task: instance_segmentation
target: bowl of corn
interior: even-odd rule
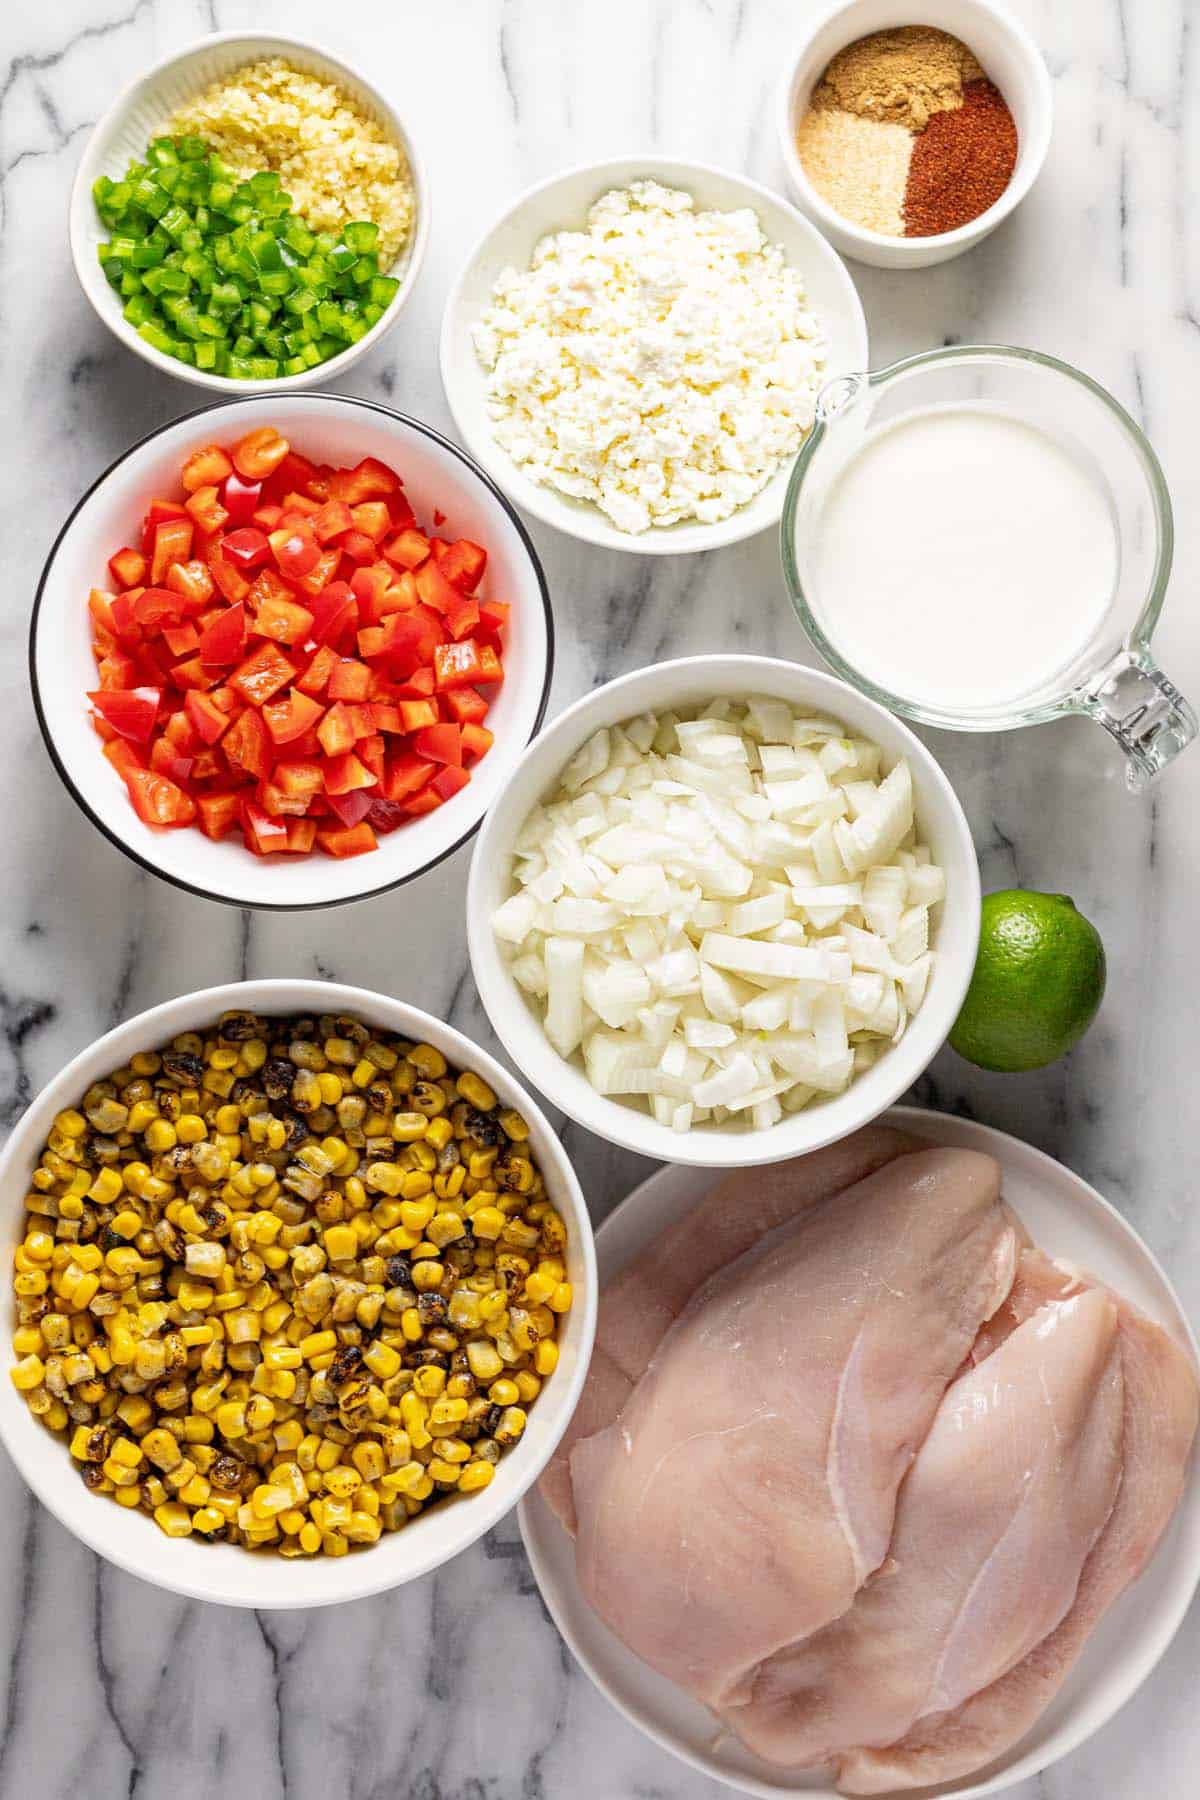
[[[0,1190],[14,1263],[0,1392],[0,1436],[31,1488],[65,1526],[115,1565],[168,1589],[216,1603],[273,1608],[321,1605],[366,1596],[426,1574],[486,1533],[537,1479],[573,1413],[591,1352],[597,1288],[591,1230],[580,1186],[555,1132],[519,1082],[469,1040],[424,1012],[380,994],[320,981],[265,980],[210,989],[173,999],[122,1024],[79,1054],[31,1103],[0,1157]]]

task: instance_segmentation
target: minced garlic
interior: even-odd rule
[[[241,181],[262,168],[276,171],[297,215],[314,230],[338,232],[348,221],[369,220],[379,226],[378,252],[381,271],[392,267],[411,231],[414,209],[413,185],[404,151],[337,86],[302,72],[278,57],[247,64],[179,110],[168,125],[169,133],[202,136]]]

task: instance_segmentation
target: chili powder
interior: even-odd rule
[[[915,138],[907,178],[903,208],[906,237],[923,237],[949,232],[977,218],[1000,198],[1012,177],[1017,157],[1017,134],[1012,115],[1001,93],[989,79],[971,81],[963,87],[963,102],[959,108],[935,112]]]

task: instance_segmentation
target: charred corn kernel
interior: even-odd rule
[[[30,1354],[23,1358],[11,1368],[10,1373],[14,1385],[19,1391],[28,1393],[40,1386],[44,1380],[46,1371],[41,1357],[36,1354]]]
[[[324,1236],[324,1247],[327,1255],[332,1262],[353,1260],[358,1255],[359,1245],[357,1235],[352,1228],[345,1226],[332,1226],[326,1229]]]
[[[488,1389],[488,1398],[493,1404],[505,1407],[514,1405],[520,1398],[519,1390],[514,1380],[507,1377],[501,1377],[491,1383]]]
[[[447,1065],[444,1055],[433,1046],[425,1043],[419,1043],[408,1052],[408,1060],[422,1076],[439,1081],[447,1072]]]
[[[186,1506],[177,1501],[170,1501],[159,1505],[154,1512],[155,1521],[163,1532],[172,1537],[185,1537],[191,1534],[193,1527],[192,1518]]]
[[[185,1267],[189,1275],[214,1281],[226,1269],[226,1253],[223,1245],[215,1242],[204,1241],[188,1243],[185,1252]]]
[[[309,1334],[300,1340],[298,1348],[303,1359],[310,1362],[319,1357],[335,1351],[337,1346],[337,1337],[335,1332],[327,1329]]]
[[[429,1240],[440,1249],[464,1236],[466,1228],[460,1216],[455,1211],[447,1211],[438,1214],[430,1220],[425,1229]],[[460,1188],[464,1177],[461,1166],[453,1172],[459,1179]]]
[[[558,1283],[546,1303],[552,1313],[564,1314],[571,1309],[573,1297],[572,1285],[568,1282],[564,1281]]]
[[[484,1339],[476,1339],[468,1342],[466,1346],[466,1354],[471,1373],[478,1382],[488,1382],[501,1375],[504,1364],[493,1344]]]
[[[298,1536],[298,1544],[305,1554],[312,1555],[322,1548],[322,1535],[318,1527],[310,1521],[300,1529]]]
[[[498,1239],[505,1226],[505,1215],[495,1206],[484,1206],[472,1215],[472,1229],[475,1236],[487,1240]]]
[[[446,1380],[446,1372],[434,1364],[417,1369],[414,1373],[412,1391],[423,1399],[430,1400],[438,1398],[444,1391]]]
[[[437,1167],[437,1154],[429,1143],[423,1141],[409,1145],[406,1155],[412,1169],[420,1174],[431,1176]],[[430,1191],[427,1186],[420,1191],[424,1193]]]
[[[466,1493],[477,1492],[489,1485],[494,1475],[494,1467],[488,1462],[475,1460],[467,1463],[462,1469],[458,1483],[458,1491]]]
[[[227,1401],[216,1408],[214,1416],[217,1430],[227,1439],[236,1439],[244,1437],[246,1433],[246,1412],[244,1404],[237,1401]]]
[[[157,1428],[146,1433],[141,1442],[141,1449],[146,1458],[153,1463],[161,1470],[168,1471],[178,1466],[182,1459],[182,1454],[173,1433],[165,1428]]]
[[[441,1429],[455,1426],[467,1417],[469,1403],[464,1399],[440,1398],[433,1403],[429,1415],[429,1427],[435,1433]]]
[[[514,1377],[518,1390],[520,1400],[527,1406],[541,1391],[541,1380],[528,1369],[521,1369],[516,1372]]]
[[[527,1416],[523,1409],[516,1406],[509,1406],[505,1410],[493,1433],[496,1442],[502,1445],[514,1443],[524,1431],[527,1421]]]
[[[105,1167],[98,1172],[87,1191],[89,1197],[99,1205],[106,1206],[112,1205],[123,1191],[124,1184],[120,1175],[115,1168]]]
[[[356,1445],[351,1452],[351,1458],[355,1468],[365,1482],[376,1482],[382,1477],[385,1467],[383,1450],[376,1440],[363,1440]]]
[[[445,1275],[445,1268],[440,1260],[430,1257],[413,1263],[412,1270],[412,1285],[420,1292],[428,1292],[440,1287]]]
[[[158,1154],[174,1148],[178,1141],[174,1125],[164,1118],[155,1118],[145,1129],[144,1140],[148,1148]]]
[[[534,1368],[538,1376],[545,1377],[553,1373],[557,1366],[559,1351],[557,1342],[550,1337],[539,1342],[534,1352]]]
[[[373,1373],[382,1379],[386,1379],[396,1374],[401,1369],[401,1358],[397,1351],[385,1343],[377,1340],[363,1356],[364,1365]]]
[[[427,1133],[429,1122],[421,1113],[414,1111],[397,1112],[392,1125],[392,1136],[396,1141],[411,1144],[423,1139]]]
[[[48,1279],[44,1270],[32,1270],[18,1274],[14,1276],[14,1290],[20,1298],[34,1298],[46,1292],[48,1285]]]
[[[497,1097],[492,1089],[475,1072],[467,1071],[458,1076],[456,1086],[458,1094],[479,1112],[490,1112],[497,1106]]]
[[[434,1456],[426,1466],[426,1474],[433,1482],[448,1486],[458,1485],[461,1471],[457,1465]]]
[[[422,1193],[409,1194],[401,1203],[401,1221],[406,1230],[421,1233],[436,1213],[436,1201],[431,1195],[432,1182],[425,1174],[412,1173],[404,1177],[405,1184],[424,1189]]]
[[[533,1307],[549,1301],[559,1284],[552,1278],[536,1270],[526,1278],[523,1291],[525,1301]]]

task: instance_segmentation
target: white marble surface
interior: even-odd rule
[[[654,146],[781,181],[769,104],[776,74],[811,0],[366,0],[355,8],[298,0],[58,0],[40,7],[10,3],[0,17],[0,382],[5,400],[0,499],[3,764],[8,778],[0,923],[0,1123],[7,1125],[70,1054],[115,1020],[179,991],[239,975],[322,974],[394,991],[488,1039],[467,969],[461,918],[465,852],[404,893],[325,916],[243,916],[184,896],[138,872],[89,827],[59,786],[36,735],[24,648],[32,590],[49,543],[81,489],[141,432],[196,405],[196,394],[134,361],[103,331],[78,293],[65,249],[67,190],[85,134],[119,83],[205,30],[258,26],[312,35],[358,60],[394,95],[424,149],[436,199],[432,245],[418,291],[397,331],[344,385],[448,428],[434,357],[441,302],[470,241],[519,189],[570,164]],[[299,1800],[714,1800],[719,1791],[637,1735],[575,1669],[538,1603],[513,1522],[440,1574],[390,1596],[320,1613],[257,1616],[187,1604],[99,1563],[39,1508],[0,1455],[7,1553],[0,1561],[0,1797]],[[1196,699],[1200,680],[1193,574],[1200,559],[1200,471],[1193,440],[1200,381],[1200,57],[1194,0],[1016,0],[1047,52],[1057,99],[1056,138],[1042,182],[1014,219],[968,257],[922,274],[858,272],[877,360],[956,338],[999,338],[1065,354],[1111,386],[1152,434],[1176,495],[1179,571],[1159,640],[1167,670]],[[1023,1134],[1094,1180],[1143,1230],[1200,1318],[1200,1240],[1188,1120],[1196,1117],[1195,879],[1200,867],[1199,751],[1143,802],[1125,796],[1115,748],[1083,722],[988,741],[942,738],[936,743],[972,819],[986,883],[1068,890],[1101,927],[1111,955],[1110,995],[1100,1021],[1074,1058],[1038,1076],[989,1078],[943,1052],[917,1096]],[[783,597],[773,537],[705,557],[666,562],[595,552],[534,526],[558,613],[555,708],[608,676],[675,653],[737,647],[808,656]],[[1187,1800],[1197,1792],[1200,1727],[1193,1694],[1200,1630],[1196,1612],[1138,1699],[1086,1748],[1016,1794],[1019,1800]],[[647,1171],[647,1164],[567,1128],[597,1219]]]

